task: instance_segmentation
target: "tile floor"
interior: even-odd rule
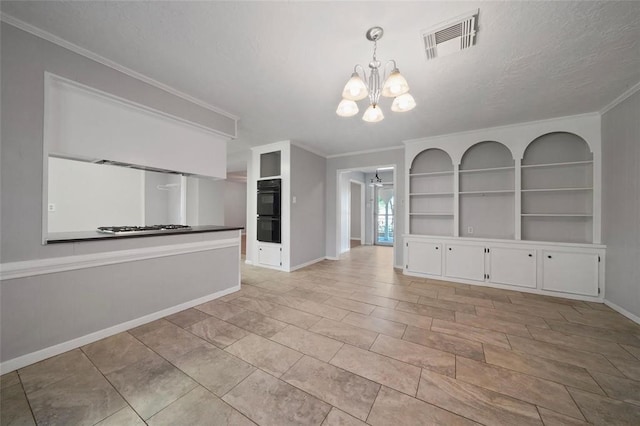
[[[343,260],[322,262],[290,274],[243,266],[243,288],[238,292],[2,376],[1,425],[200,425],[363,425],[499,424],[516,425],[640,424],[640,327],[603,305],[467,285],[406,277],[391,268],[391,248],[363,246],[353,249]]]

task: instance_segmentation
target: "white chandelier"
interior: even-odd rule
[[[377,41],[383,36],[383,29],[379,27],[371,27],[366,34],[366,38],[374,43],[373,58],[369,65],[370,73],[367,85],[365,68],[358,64],[354,67],[354,71],[341,94],[343,98],[339,104],[336,113],[343,117],[351,117],[359,112],[356,101],[362,100],[368,96],[370,104],[362,118],[366,122],[378,122],[385,118],[379,106],[380,95],[394,98],[391,108],[393,112],[403,112],[411,110],[417,105],[409,90],[408,82],[400,73],[394,60],[388,61],[383,68],[385,75],[381,87],[379,70],[382,63],[376,59]],[[386,75],[386,69],[389,64],[393,65],[390,75]],[[359,72],[362,71],[362,77]]]

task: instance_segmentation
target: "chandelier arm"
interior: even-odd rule
[[[397,65],[395,60],[391,59],[386,62],[383,68],[383,80],[382,78],[383,83],[384,85],[384,83],[393,70],[397,69]],[[388,72],[388,66],[389,64],[393,64],[393,69],[392,67],[391,72]]]
[[[368,91],[370,91],[369,84],[367,79],[366,72],[363,66],[357,63],[354,67],[354,72],[358,74],[364,83]],[[362,73],[362,75],[360,75],[359,69]]]

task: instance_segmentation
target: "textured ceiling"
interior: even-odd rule
[[[399,145],[403,140],[533,120],[598,111],[640,80],[640,2],[203,2],[2,2],[1,9],[6,13],[240,117],[238,139],[229,144],[230,155],[238,157],[248,147],[286,139],[293,139],[327,155]],[[395,59],[419,105],[409,113],[391,113],[388,98],[382,104],[386,119],[379,123],[364,123],[359,116],[343,119],[334,114],[342,88],[356,63],[368,64],[373,46],[363,35],[373,25],[383,26],[385,34],[378,46],[378,59]],[[479,7],[480,11],[477,45],[458,54],[426,61],[419,31]]]

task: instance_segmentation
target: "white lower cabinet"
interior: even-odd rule
[[[282,248],[278,245],[268,245],[258,244],[258,263],[262,265],[277,267],[282,266]]]
[[[407,258],[406,267],[407,270],[413,272],[432,275],[442,275],[442,245],[437,243],[417,241],[406,242],[406,260]]]
[[[476,245],[447,244],[445,251],[445,276],[454,278],[458,278],[481,281],[485,281],[485,247]]]
[[[599,255],[592,253],[543,250],[543,273],[542,288],[546,290],[594,296],[598,296],[599,280]]]
[[[472,284],[494,285],[503,288],[560,296],[586,296],[585,300],[601,300],[604,276],[605,246],[514,241],[467,239],[452,237],[429,237],[405,235],[405,255],[406,263],[405,274]]]
[[[513,285],[523,287],[536,288],[536,249],[531,249],[489,247],[488,251],[489,265],[489,281],[495,283],[500,284]]]

